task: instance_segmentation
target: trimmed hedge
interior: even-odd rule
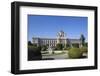
[[[70,59],[71,58],[81,58],[82,56],[82,51],[78,48],[71,48],[68,53]]]

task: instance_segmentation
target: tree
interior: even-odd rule
[[[33,45],[30,40],[29,42],[28,40],[28,45],[31,45],[29,46]]]
[[[59,44],[56,45],[56,47],[58,50],[62,50],[63,49],[63,45],[59,43]]]

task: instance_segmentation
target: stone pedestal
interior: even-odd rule
[[[53,54],[53,52],[52,48],[48,48],[48,50],[49,54]]]

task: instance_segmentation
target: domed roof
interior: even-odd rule
[[[58,32],[58,36],[60,37],[64,37],[64,30],[63,32],[62,30]]]

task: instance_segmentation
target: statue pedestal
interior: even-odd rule
[[[53,54],[53,49],[52,48],[48,48],[48,50],[49,54]]]

